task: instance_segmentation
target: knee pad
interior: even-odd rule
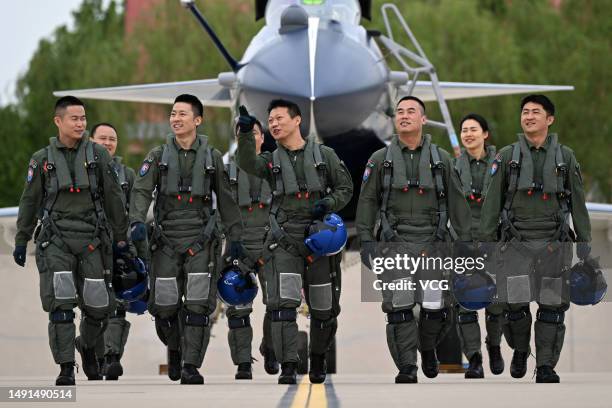
[[[529,306],[525,306],[520,309],[521,310],[515,311],[504,311],[504,316],[507,321],[511,322],[515,322],[531,315],[530,311]]]
[[[278,310],[272,310],[266,313],[270,313],[270,319],[272,322],[285,321],[297,321],[297,309],[280,309]]]
[[[446,308],[434,311],[429,311],[422,308],[421,307],[420,315],[420,319],[423,320],[437,320],[446,321],[448,317],[448,309]]]
[[[209,317],[204,314],[191,312],[186,310],[184,313],[184,324],[187,326],[205,327],[209,326]]]
[[[536,319],[541,322],[547,323],[558,324],[564,324],[564,319],[565,311],[545,309],[539,309],[536,315]]]
[[[409,310],[407,311],[403,311],[393,312],[387,313],[387,323],[390,324],[402,324],[400,323],[410,322],[414,320],[414,315],[413,310]]]
[[[476,311],[472,311],[468,313],[461,313],[457,314],[457,322],[460,324],[465,324],[474,323],[478,321],[478,315]]]
[[[249,315],[241,318],[228,318],[228,325],[229,329],[237,329],[241,328],[250,327],[250,319]]]
[[[59,324],[68,323],[73,323],[75,316],[74,310],[58,310],[49,313],[49,322]]]

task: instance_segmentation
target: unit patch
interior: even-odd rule
[[[368,160],[362,179],[362,182],[365,183],[368,179],[370,176],[375,165],[375,164],[372,160]]]
[[[31,183],[32,180],[34,175],[34,170],[32,166],[30,165],[28,168],[27,177],[26,179],[27,183]]]
[[[149,161],[144,161],[139,171],[139,173],[140,177],[144,177],[148,172],[150,168],[151,164]]]

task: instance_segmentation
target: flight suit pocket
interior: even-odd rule
[[[287,299],[294,300],[299,302],[301,301],[301,297],[302,279],[300,274],[292,273],[280,273],[280,291],[279,289],[281,299]]]
[[[191,273],[187,275],[186,300],[191,301],[207,300],[209,296],[211,275],[210,273]]]
[[[332,287],[331,283],[324,283],[326,284],[309,285],[309,299],[310,307],[314,310],[324,311],[331,310],[332,306]]]
[[[391,281],[395,284],[395,288],[392,292],[392,304],[393,308],[401,308],[413,305],[415,301],[415,296],[414,291],[409,289],[410,287],[410,282],[412,282],[412,277],[405,277]]]
[[[76,289],[73,275],[72,271],[58,271],[53,273],[53,283],[54,293],[55,299],[61,300],[72,299],[76,299]]]
[[[155,305],[162,306],[173,306],[178,304],[178,292],[177,279],[174,277],[167,278],[157,277],[155,280]]]
[[[539,303],[545,305],[555,306],[559,306],[562,302],[563,279],[560,277],[542,277],[540,285],[539,296]]]
[[[85,278],[84,283],[83,292],[83,296],[84,304],[91,307],[98,308],[103,308],[109,306],[109,297],[104,279],[97,279]]]
[[[530,275],[519,275],[517,276],[509,276],[507,279],[507,299],[508,303],[512,304],[523,303],[529,303],[531,300],[531,290]]]

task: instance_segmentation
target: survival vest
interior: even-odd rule
[[[438,205],[437,220],[437,225],[433,235],[436,240],[441,241],[445,240],[446,232],[450,233],[452,239],[457,238],[454,229],[448,227],[447,197],[444,185],[444,166],[441,160],[437,144],[431,143],[431,135],[424,135],[419,164],[419,177],[414,179],[408,179],[406,173],[406,165],[400,148],[393,141],[386,149],[383,163],[382,200],[380,209],[381,219],[381,233],[386,241],[391,241],[399,236],[391,226],[389,220],[389,199],[392,188],[407,191],[412,187],[422,190],[428,190],[435,188]]]
[[[513,236],[521,241],[522,237],[513,214],[512,207],[513,200],[517,191],[526,191],[529,196],[535,191],[542,191],[544,198],[548,195],[556,195],[560,208],[559,221],[558,226],[552,237],[553,240],[565,241],[569,238],[575,241],[575,236],[569,225],[570,205],[569,201],[571,192],[566,187],[568,176],[568,166],[563,157],[561,145],[556,134],[550,134],[550,145],[546,152],[542,183],[535,183],[533,175],[534,171],[531,153],[524,136],[519,134],[518,141],[512,144],[512,157],[509,164],[508,181],[508,187],[501,215],[501,226],[502,240],[508,240]],[[536,221],[530,222],[532,228]]]

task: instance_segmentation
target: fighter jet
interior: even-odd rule
[[[529,85],[447,82],[439,81],[435,70],[397,7],[390,3],[382,5],[381,12],[385,28],[384,32],[368,30],[361,24],[362,19],[371,19],[371,0],[255,0],[255,20],[265,19],[265,26],[253,37],[240,61],[231,56],[192,0],[181,0],[182,5],[191,12],[210,37],[228,64],[230,71],[220,73],[216,79],[60,91],[54,92],[55,96],[72,95],[82,98],[170,104],[179,93],[196,94],[206,106],[230,108],[234,114],[239,105],[244,105],[265,124],[267,115],[266,108],[271,99],[284,98],[297,102],[303,113],[302,134],[313,136],[335,149],[350,170],[358,192],[364,165],[371,153],[385,144],[393,133],[393,103],[402,95],[415,95],[425,101],[437,101],[442,115],[441,120],[429,120],[427,124],[445,129],[455,152],[459,153],[459,145],[445,100],[511,94],[572,90],[573,86]],[[404,46],[396,41],[391,23],[394,19],[399,25],[402,37],[409,42]],[[390,70],[385,54],[395,59],[404,70],[400,71]],[[354,214],[355,203],[354,199],[343,215]]]

